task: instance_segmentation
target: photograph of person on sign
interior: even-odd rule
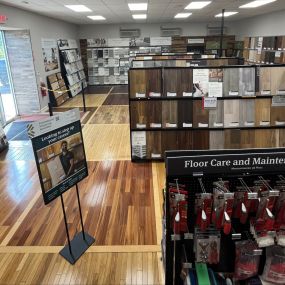
[[[37,152],[38,162],[40,166],[40,172],[45,192],[47,192],[70,177],[81,169],[85,167],[85,158],[83,145],[81,136],[81,132],[73,135],[39,150]]]

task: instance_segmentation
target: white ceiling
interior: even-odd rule
[[[227,18],[227,21],[233,21],[251,17],[285,9],[285,0],[278,0],[270,4],[254,9],[238,9],[240,5],[253,1],[251,0],[212,0],[211,4],[200,10],[192,10],[193,15],[186,19],[173,19],[177,13],[188,12],[184,9],[192,0],[0,0],[1,3],[55,18],[76,24],[123,23],[157,23],[196,22],[212,22],[218,20],[214,16],[219,13],[223,8],[229,11],[239,11],[239,14]],[[128,2],[135,3],[148,2],[147,20],[136,20],[132,19],[132,14],[127,5]],[[77,13],[63,6],[63,5],[84,4],[94,12],[81,13]],[[87,18],[88,15],[101,15],[105,17],[107,21],[93,21]]]

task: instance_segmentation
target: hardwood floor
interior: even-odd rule
[[[161,222],[165,171],[163,163],[136,164],[130,163],[130,139],[128,119],[128,105],[122,106],[122,102],[126,103],[125,86],[92,88],[86,96],[87,113],[82,113],[81,118],[86,155],[88,162],[89,176],[79,184],[79,189],[85,230],[91,235],[95,237],[96,241],[74,266],[69,265],[58,253],[66,242],[61,205],[58,199],[44,206],[32,148],[29,141],[11,141],[7,151],[0,153],[0,284],[112,284],[164,284],[164,275],[162,266],[160,242],[162,234]],[[75,190],[71,188],[64,196],[68,224],[71,237],[77,232],[81,230]],[[83,111],[82,96],[76,96],[53,112],[62,112],[78,106]]]

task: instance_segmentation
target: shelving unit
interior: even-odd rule
[[[70,91],[69,92],[70,97],[74,97],[82,91],[82,85],[83,83],[83,88],[87,88],[86,76],[85,76],[83,64],[81,58],[77,44],[76,40],[66,40],[60,39],[62,40],[58,40],[58,44],[60,53],[60,57],[61,69],[64,80]]]
[[[60,72],[47,76],[48,89],[50,90],[49,93],[49,100],[53,107],[58,107],[69,99],[68,90],[65,84],[65,82]]]
[[[285,66],[260,67],[256,66],[225,66],[213,67],[205,67],[177,68],[132,68],[129,72],[129,92],[131,145],[132,161],[159,160],[164,159],[164,152],[168,150],[197,149],[225,149],[281,147],[285,145],[285,105],[279,95],[285,94],[284,88]],[[216,108],[203,108],[204,97],[195,97],[193,81],[197,70],[201,80],[206,76],[209,84],[215,80],[214,85],[216,89],[217,104]],[[218,73],[223,74],[220,82],[209,75]],[[207,82],[200,82],[201,87],[205,86]],[[214,94],[209,88],[214,88],[208,86],[209,94]]]

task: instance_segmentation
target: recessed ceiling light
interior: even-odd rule
[[[147,15],[145,14],[134,14],[136,15],[132,15],[133,19],[146,19],[147,17]]]
[[[174,18],[187,18],[191,15],[193,14],[191,13],[179,13],[175,15]]]
[[[91,12],[93,11],[84,5],[65,5],[65,7],[70,9],[76,12]]]
[[[262,6],[276,1],[277,0],[257,0],[250,2],[239,7],[240,8],[254,8]]]
[[[225,12],[224,15],[224,17],[228,17],[236,14],[239,12]],[[215,17],[222,17],[222,13],[215,15]]]
[[[210,4],[213,1],[196,1],[192,2],[184,8],[188,10],[189,9],[201,9]]]
[[[148,4],[146,3],[128,3],[129,9],[132,11],[143,11],[147,10]]]
[[[95,15],[93,16],[86,16],[89,18],[93,20],[106,20],[106,18],[100,15]]]

